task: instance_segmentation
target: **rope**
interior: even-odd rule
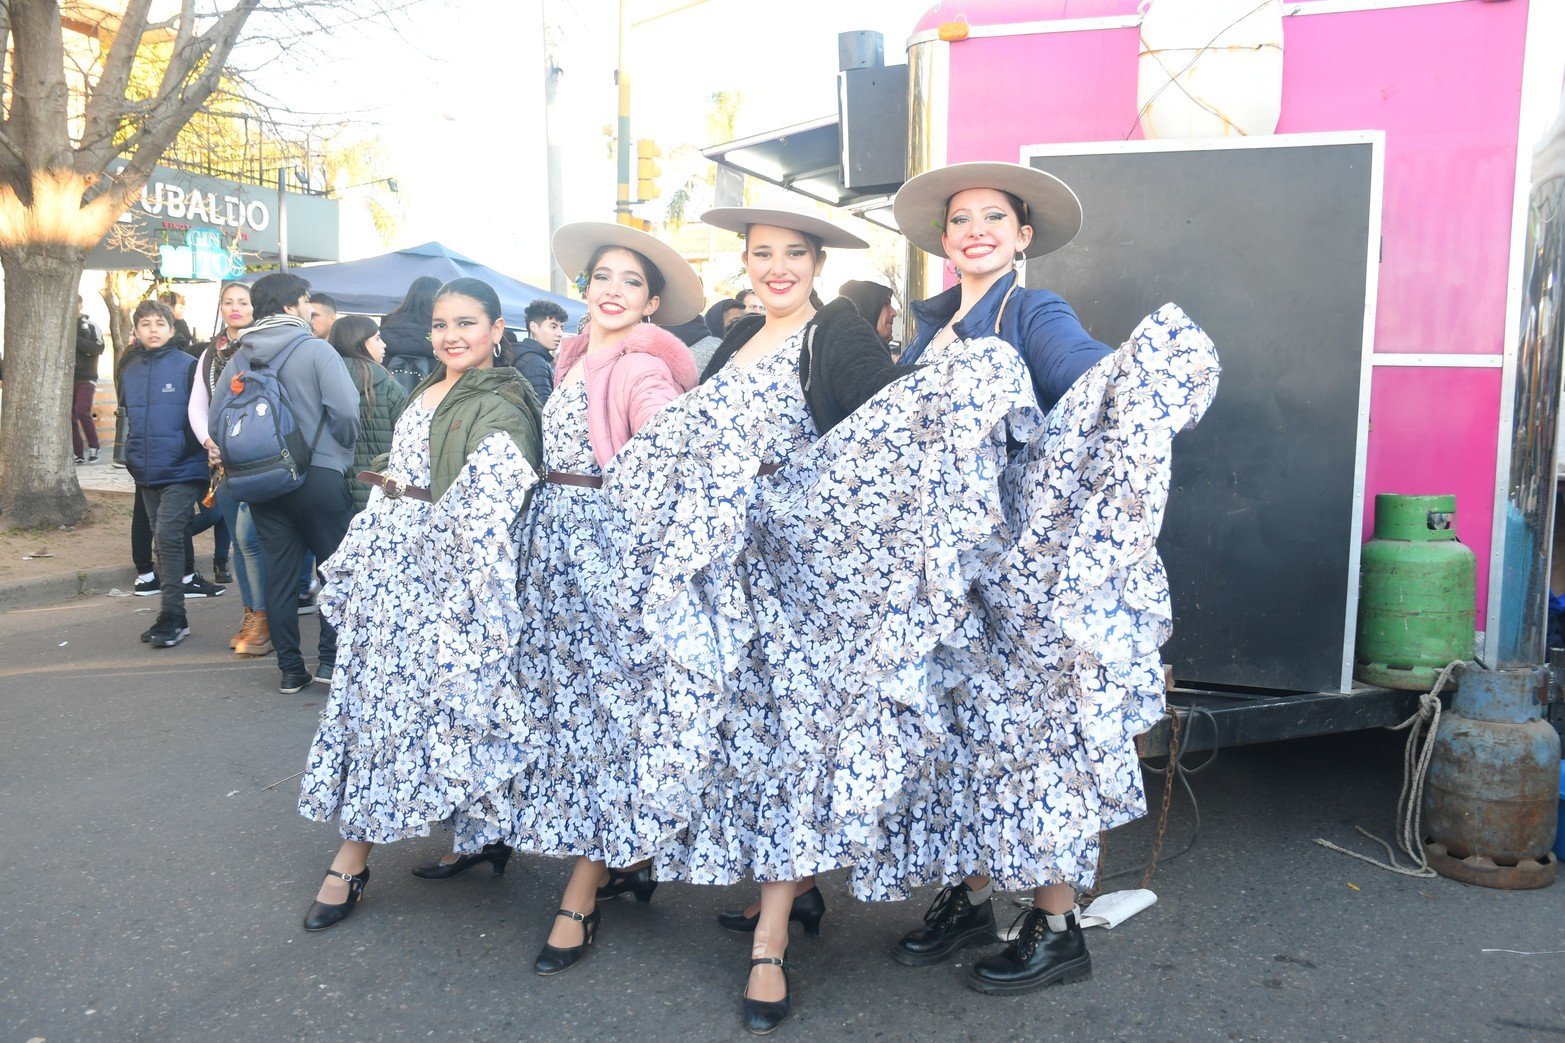
[[[1346,849],[1321,838],[1314,838],[1316,844],[1388,871],[1411,877],[1432,878],[1438,874],[1429,866],[1422,844],[1422,802],[1427,772],[1435,747],[1435,739],[1443,709],[1439,696],[1454,669],[1463,663],[1460,659],[1448,663],[1429,692],[1421,695],[1418,711],[1405,721],[1388,729],[1394,731],[1409,729],[1409,734],[1404,753],[1404,775],[1397,813],[1401,832],[1398,839],[1402,852],[1414,862],[1412,867],[1401,866],[1391,844],[1360,826],[1354,826],[1357,832],[1380,845],[1386,851],[1388,862],[1383,862],[1363,854]]]

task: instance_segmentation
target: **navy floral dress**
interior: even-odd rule
[[[1164,709],[1158,649],[1170,630],[1167,587],[1154,545],[1167,493],[1172,436],[1199,418],[1215,391],[1218,368],[1210,340],[1173,305],[1144,321],[1129,342],[1082,377],[1045,419],[1019,353],[996,337],[956,342],[924,357],[922,369],[889,385],[818,442],[808,442],[793,350],[713,379],[637,446],[640,473],[685,454],[653,497],[643,485],[617,491],[613,464],[606,489],[662,539],[644,612],[648,631],[669,653],[668,679],[656,703],[680,741],[648,748],[667,815],[686,809],[684,833],[657,853],[660,875],[709,883],[793,878],[848,864],[854,893],[868,900],[901,899],[915,886],[990,871],[1003,889],[1093,881],[1099,832],[1145,813],[1134,740]],[[798,440],[768,444],[766,416],[800,416]],[[764,459],[784,462],[771,477],[749,478]]]
[[[621,866],[637,861],[675,826],[652,816],[641,798],[639,744],[660,739],[659,731],[643,722],[650,662],[662,662],[641,627],[640,592],[646,585],[622,571],[614,520],[599,489],[547,482],[537,491],[527,517],[525,537],[532,566],[522,580],[523,628],[513,664],[523,697],[513,723],[514,753],[507,783],[459,818],[456,849],[467,852],[498,839],[519,850],[560,857],[583,856]],[[579,381],[556,388],[541,417],[546,469],[591,476],[600,474],[589,436],[587,384]]]
[[[337,818],[344,839],[383,843],[423,834],[503,784],[515,756],[512,727],[519,696],[512,656],[523,627],[517,588],[521,561],[523,508],[537,475],[509,434],[493,433],[480,442],[449,489],[433,504],[372,489],[366,509],[355,517],[336,553],[322,564],[321,610],[339,631],[336,669],[301,786],[300,813],[319,822]],[[430,423],[433,412],[414,399],[396,423],[387,472],[410,485],[430,487]]]

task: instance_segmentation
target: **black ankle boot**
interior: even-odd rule
[[[970,988],[986,994],[1014,994],[1027,992],[1055,983],[1074,983],[1087,980],[1091,975],[1091,961],[1076,912],[1050,915],[1034,908],[1023,915],[1020,929],[1011,945],[1001,952],[977,963],[970,972],[968,982]]]
[[[534,970],[539,976],[550,976],[565,971],[580,961],[593,943],[600,920],[600,912],[596,907],[587,915],[560,908],[556,915],[577,921],[583,926],[583,941],[580,945],[571,947],[557,947],[546,943],[535,961]]]
[[[414,876],[424,879],[441,880],[457,876],[473,866],[487,861],[491,863],[495,876],[503,875],[512,850],[505,843],[497,842],[484,846],[478,853],[459,855],[451,862],[437,860],[431,864],[415,867],[411,871]]]
[[[820,932],[820,923],[826,910],[823,896],[816,886],[796,896],[791,906],[789,917],[790,922],[799,922],[807,935],[818,936]],[[717,917],[720,928],[738,933],[753,933],[760,915],[746,916],[742,910],[732,910],[719,913]]]
[[[963,946],[997,940],[992,901],[985,900],[975,906],[970,900],[971,891],[964,882],[944,889],[938,894],[924,916],[925,926],[908,933],[899,942],[892,953],[897,961],[908,966],[925,966],[941,962]]]
[[[658,885],[650,862],[636,869],[624,871],[608,868],[609,880],[597,889],[596,901],[604,901],[614,899],[626,893],[633,893],[638,903],[649,903]]]
[[[330,904],[317,901],[312,904],[303,923],[304,929],[313,932],[327,929],[346,919],[352,912],[363,893],[370,875],[367,865],[358,875],[331,870],[326,875],[340,878],[348,884],[348,898],[342,903]]]

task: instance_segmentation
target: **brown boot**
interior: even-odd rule
[[[273,644],[270,636],[267,616],[264,611],[254,611],[251,616],[251,626],[249,635],[240,642],[236,649],[239,654],[251,656],[263,656],[273,652]]]
[[[229,648],[237,650],[240,644],[246,637],[252,625],[252,610],[244,608],[241,627],[229,640]]]

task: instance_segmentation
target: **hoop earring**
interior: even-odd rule
[[[502,345],[500,342],[496,342],[493,346],[492,351],[493,357],[496,361],[501,357],[502,349]]]

